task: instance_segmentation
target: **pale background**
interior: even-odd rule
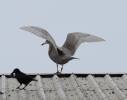
[[[64,65],[63,73],[112,73],[122,73],[127,72],[127,0],[1,0],[0,3],[0,63],[0,73],[11,73],[14,68],[18,68],[22,71],[26,73],[56,73],[56,64],[49,59],[48,52],[48,45],[40,46],[45,40],[30,33],[19,29],[20,27],[25,26],[36,26],[41,27],[45,29],[52,35],[56,42],[58,46],[62,46],[66,39],[67,34],[71,32],[82,32],[92,34],[96,36],[100,37],[106,40],[105,42],[91,43],[85,43],[80,46],[74,56],[75,57],[80,58],[80,60],[73,60],[68,63]],[[59,65],[59,70],[61,67]]]

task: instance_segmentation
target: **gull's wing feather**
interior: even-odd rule
[[[75,33],[69,33],[67,36],[67,38],[65,42],[62,47],[62,48],[66,48],[68,51],[69,52],[71,53],[71,56],[74,55],[74,54],[81,43],[86,42],[96,42],[103,41],[105,40],[101,38],[96,36],[85,33],[77,32],[73,32]]]
[[[51,35],[45,30],[41,28],[33,26],[23,26],[25,27],[21,27],[21,29],[32,33],[33,34],[45,39],[51,42],[55,48],[57,53],[57,47],[55,42]]]

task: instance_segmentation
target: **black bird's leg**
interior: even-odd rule
[[[63,63],[62,65],[60,74],[62,72],[63,68]]]
[[[22,84],[21,82],[20,86],[19,86],[15,89],[21,89],[19,88]]]
[[[28,85],[25,84],[24,88],[21,88],[25,90],[25,87]]]

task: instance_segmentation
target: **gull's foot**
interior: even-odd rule
[[[62,73],[58,71],[54,74],[60,74]]]

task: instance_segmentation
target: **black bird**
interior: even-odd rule
[[[23,84],[25,84],[24,88],[22,88],[22,89],[26,89],[25,88],[31,81],[39,81],[29,76],[22,72],[17,68],[15,69],[14,70],[11,74],[12,77],[17,79],[17,80],[20,84],[20,86],[19,86],[15,89],[19,89],[21,88],[18,88]],[[15,74],[15,75],[14,76],[14,74]]]

